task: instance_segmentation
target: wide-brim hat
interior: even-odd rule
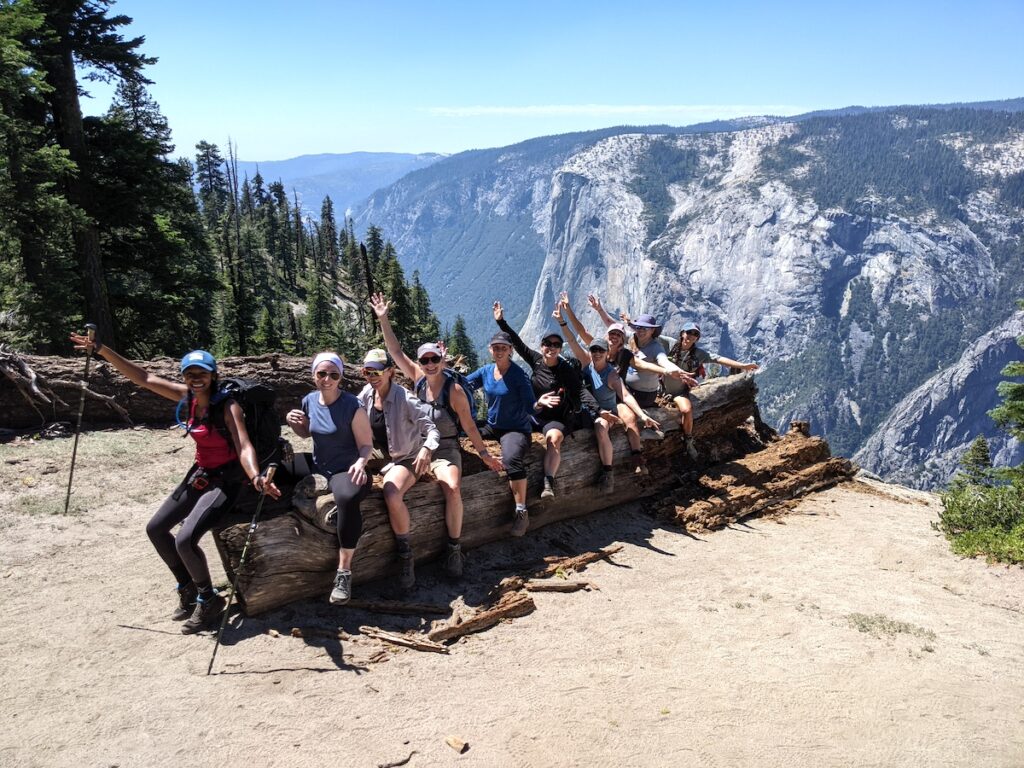
[[[632,320],[630,324],[635,327],[655,328],[659,328],[662,326],[652,314],[642,314]]]

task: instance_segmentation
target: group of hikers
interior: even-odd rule
[[[371,474],[378,473],[399,559],[399,587],[406,591],[415,585],[414,557],[410,541],[410,515],[403,497],[417,480],[431,472],[444,491],[447,550],[443,565],[449,577],[462,577],[464,560],[460,542],[463,524],[461,435],[466,437],[489,469],[506,474],[514,502],[510,534],[522,537],[528,529],[526,454],[534,431],[544,437],[542,500],[555,498],[563,440],[577,430],[594,430],[601,464],[595,483],[600,494],[614,490],[612,428],[623,427],[630,447],[633,473],[648,474],[642,450],[643,436],[664,437],[659,423],[644,410],[669,401],[678,409],[683,443],[690,460],[697,460],[690,393],[706,374],[705,366],[714,363],[736,370],[756,370],[758,366],[711,354],[698,346],[700,327],[686,323],[678,339],[663,338],[661,324],[651,314],[613,318],[594,294],[587,300],[606,326],[603,336],[589,333],[562,292],[552,314],[560,330],[541,335],[538,349],[530,348],[506,322],[501,302],[493,302],[493,316],[498,328],[487,345],[493,361],[467,374],[456,373],[442,343],[431,340],[419,345],[414,359],[406,356],[389,321],[389,299],[378,293],[369,302],[382,330],[385,348],[368,350],[359,369],[367,385],[355,396],[341,388],[346,363],[332,350],[315,355],[310,369],[314,388],[284,421],[301,438],[312,438],[312,453],[295,455],[293,475],[319,474],[327,479],[337,507],[338,566],[329,602],[342,605],[351,598],[352,562],[362,529],[361,502],[371,488]],[[179,404],[186,416],[180,420],[195,444],[195,463],[146,526],[151,542],[177,580],[178,605],[172,616],[187,635],[212,626],[225,608],[225,599],[215,591],[200,540],[249,482],[257,492],[278,498],[282,492],[262,471],[239,403],[221,391],[215,357],[203,350],[191,351],[180,360],[181,383],[153,375],[96,339],[72,332],[74,347],[103,358],[132,382]],[[474,418],[474,391],[482,390],[487,405],[486,418],[479,425]],[[395,380],[396,369],[414,384],[410,391]],[[491,454],[484,439],[500,444],[500,455]],[[527,371],[512,361],[513,351],[524,360]],[[575,358],[561,356],[567,342]]]

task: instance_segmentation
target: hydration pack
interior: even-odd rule
[[[452,386],[456,383],[460,385],[470,401],[470,408],[472,414],[472,394],[474,390],[469,384],[464,375],[446,367],[443,371],[445,380],[439,400],[435,401],[436,405],[444,408],[451,418],[453,422],[459,430],[459,436],[465,436],[465,432],[461,425],[459,416],[451,405],[450,394]],[[415,393],[421,402],[428,403],[426,390],[427,386],[426,377],[419,377],[415,384]]]

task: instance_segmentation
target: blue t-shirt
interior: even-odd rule
[[[517,365],[512,363],[501,379],[495,379],[494,374],[496,365],[491,363],[481,367],[467,376],[467,383],[474,389],[483,387],[488,406],[487,423],[491,427],[504,430],[531,431],[530,417],[534,402],[533,389],[528,375]]]
[[[317,472],[328,477],[348,470],[359,457],[359,451],[351,426],[355,412],[360,408],[359,400],[352,394],[345,392],[330,406],[321,405],[319,392],[311,392],[302,400],[302,409],[309,419],[309,428],[313,441],[313,461]]]
[[[584,382],[589,386],[601,409],[611,412],[616,414],[616,393],[608,386],[608,379],[615,369],[612,365],[606,364],[603,370],[598,372],[591,363],[583,371]]]

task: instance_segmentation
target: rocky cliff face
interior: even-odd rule
[[[619,133],[561,142],[544,154],[535,147],[464,159],[462,171],[444,161],[377,196],[363,218],[383,224],[413,268],[419,268],[443,317],[462,313],[479,341],[490,335],[489,300],[502,298],[530,341],[551,325],[550,311],[558,292],[567,289],[582,320],[597,331],[598,318],[586,308],[586,293],[598,293],[610,311],[651,312],[663,320],[669,336],[687,319],[702,325],[704,347],[738,359],[759,361],[763,414],[779,428],[793,419],[809,419],[841,455],[862,446],[903,397],[958,359],[963,348],[1007,318],[1024,289],[1024,121],[1018,114],[912,110],[771,124],[736,131],[692,134]],[[973,410],[963,410],[961,428],[967,435],[985,429]],[[430,173],[431,183],[410,183]],[[897,451],[891,440],[878,451]]]
[[[982,435],[988,439],[994,466],[1015,466],[1024,460],[1024,446],[997,428],[986,413],[1001,403],[995,388],[1001,378],[1000,373],[1007,363],[1021,359],[1022,351],[1016,342],[1024,333],[1024,313],[1017,313],[971,345],[954,364],[933,376],[899,402],[854,457],[861,466],[893,481],[916,488],[930,488],[946,484],[958,470],[960,458],[976,437]]]

